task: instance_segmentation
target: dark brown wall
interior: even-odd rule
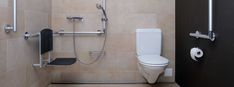
[[[234,0],[214,0],[214,31],[217,35],[216,41],[212,42],[208,40],[202,39],[196,39],[189,36],[189,33],[194,32],[198,30],[207,35],[208,28],[207,23],[208,25],[208,0],[176,0],[176,82],[182,86],[180,87],[234,87]],[[203,50],[205,54],[203,58],[198,62],[193,61],[190,57],[190,49],[194,47],[199,47]]]

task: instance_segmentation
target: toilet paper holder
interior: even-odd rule
[[[201,51],[203,50],[197,47],[195,47],[190,50],[190,55],[192,59],[198,62],[197,58],[198,59],[199,59],[203,57],[204,53],[205,52]]]

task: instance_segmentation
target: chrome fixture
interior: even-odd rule
[[[215,34],[213,33],[211,38],[209,35],[206,35],[202,34],[198,31],[194,32],[196,33],[190,33],[189,35],[193,37],[200,38],[208,39],[212,41],[216,40],[215,39]]]
[[[73,16],[70,16],[66,18],[69,20],[78,20],[83,21],[84,18],[83,17],[75,16],[71,17]]]
[[[107,24],[108,19],[106,11],[106,0],[102,0],[102,4],[96,4],[97,9],[103,10],[102,11],[102,13],[103,17],[101,18],[102,24],[102,29],[103,27],[102,31],[105,33],[107,29],[107,26],[108,22]]]
[[[208,8],[209,12],[208,15],[209,13],[208,23],[209,21],[208,26],[208,35],[201,34],[199,31],[197,31],[194,33],[190,33],[189,35],[193,37],[200,38],[208,39],[212,41],[214,41],[216,36],[215,37],[215,33],[213,31],[213,0],[209,0],[209,7]]]
[[[32,34],[31,34],[27,32],[25,32],[24,35],[24,39],[27,40],[32,37],[38,37],[40,33]]]
[[[6,33],[8,33],[12,31],[15,32],[17,31],[17,0],[13,0],[13,25],[9,24],[6,24],[2,27],[5,27],[2,29],[4,29]]]
[[[27,40],[32,37],[39,37],[39,38],[38,42],[39,40],[38,44],[39,42],[38,49],[39,54],[38,52],[39,56],[39,63],[37,64],[33,64],[33,66],[37,66],[41,68],[47,64],[44,62],[50,62],[51,58],[50,59],[51,56],[49,51],[48,56],[49,57],[47,61],[45,60],[44,59],[42,55],[41,54],[41,46],[40,42],[41,44],[41,39],[40,35],[42,35],[40,33],[32,34],[27,33],[29,32],[25,32],[24,37],[25,40]]]
[[[47,65],[47,63],[50,63],[52,59],[51,58],[51,52],[48,52],[48,59],[46,60],[41,53],[41,36],[40,35],[42,34],[38,33],[34,34],[30,34],[27,32],[25,32],[24,37],[25,41],[26,40],[32,37],[38,37],[39,38],[38,43],[39,43],[38,48],[39,59],[39,63],[37,64],[33,64],[34,67],[40,67],[41,68]]]
[[[102,5],[98,4],[96,4],[97,9],[103,10],[102,11],[102,12],[104,16],[102,19],[102,21],[108,21],[108,20],[105,9],[104,9]]]
[[[98,32],[63,32],[65,31],[54,32],[55,36],[57,34],[61,35],[68,34],[96,34],[101,35],[99,34],[103,34],[105,33],[100,30],[96,31]],[[25,40],[27,40],[33,37],[38,37],[39,35],[39,33],[33,34],[31,34],[27,32],[25,32],[24,37]]]
[[[213,0],[209,0],[209,9],[208,7],[209,11],[209,14],[208,12],[209,16],[209,27],[208,36],[209,36],[211,40],[215,40],[215,35],[213,31]]]
[[[63,34],[61,35],[66,34],[104,34],[104,32],[102,32],[99,30],[96,32],[65,32],[61,31],[53,33],[55,34]]]

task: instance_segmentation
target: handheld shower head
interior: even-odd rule
[[[102,5],[98,4],[96,4],[97,9],[103,10],[102,11],[104,16],[105,17],[101,20],[106,21],[108,20],[105,9],[104,9]]]
[[[97,9],[103,9],[102,5],[98,4],[96,4]]]

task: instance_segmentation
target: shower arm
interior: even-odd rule
[[[208,5],[209,3],[208,9],[209,13],[207,14],[209,15],[208,20],[208,35],[201,34],[199,31],[197,31],[194,33],[190,33],[189,35],[193,37],[199,38],[208,39],[212,41],[214,41],[216,36],[215,37],[215,33],[213,31],[213,0],[209,0],[209,1]]]

